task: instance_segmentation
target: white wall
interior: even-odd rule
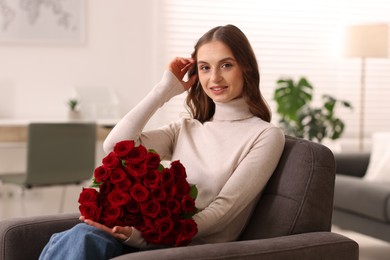
[[[155,29],[157,25],[158,0],[86,0],[86,38],[84,43],[71,45],[52,44],[0,43],[0,118],[40,118],[65,117],[67,112],[66,100],[72,95],[72,89],[76,86],[106,86],[114,89],[120,99],[121,105],[120,110],[122,114],[136,104],[150,89],[159,77],[158,62],[155,55],[158,50]]]

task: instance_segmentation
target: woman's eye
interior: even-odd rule
[[[209,66],[203,65],[205,66],[201,66],[200,65],[199,70],[204,71],[205,71],[209,70]]]
[[[228,68],[232,67],[232,64],[228,63],[224,63],[224,65],[223,63],[221,67],[224,68]]]

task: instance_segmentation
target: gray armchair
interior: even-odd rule
[[[389,201],[390,195],[390,186],[388,182],[374,181],[368,180],[364,178],[369,166],[371,153],[359,152],[361,153],[345,153],[335,154],[335,158],[337,166],[337,172],[335,184],[335,194],[334,203],[333,224],[341,228],[354,231],[386,241],[390,243],[390,205]]]
[[[123,255],[114,259],[261,259],[300,259],[324,259],[339,260],[358,259],[358,244],[354,241],[341,235],[331,232],[331,227],[335,173],[335,162],[332,152],[324,146],[309,141],[286,136],[286,145],[278,166],[268,184],[246,228],[240,237],[239,241],[146,251]],[[60,214],[60,215],[11,219],[0,222],[0,260],[36,259],[52,234],[69,228],[78,223],[78,214]]]

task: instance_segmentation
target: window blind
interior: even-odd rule
[[[353,148],[357,148],[359,127],[360,83],[360,59],[342,57],[344,31],[346,25],[377,22],[388,22],[390,11],[390,2],[386,0],[332,0],[322,1],[300,0],[293,1],[287,0],[260,1],[256,0],[196,0],[162,0],[160,4],[160,27],[162,39],[160,61],[165,63],[174,56],[190,56],[196,40],[213,27],[220,25],[233,24],[237,26],[247,35],[257,56],[260,68],[261,81],[260,87],[273,112],[273,123],[277,124],[276,105],[272,98],[278,78],[292,77],[295,81],[304,76],[314,85],[314,105],[319,104],[322,94],[329,94],[352,103],[353,111],[343,108],[335,111],[347,125],[341,141]],[[365,139],[369,140],[374,131],[390,131],[390,103],[387,98],[390,94],[390,59],[368,59],[366,65]],[[175,119],[184,111],[183,107],[185,95],[181,95],[170,102],[165,110],[164,115],[167,121]]]

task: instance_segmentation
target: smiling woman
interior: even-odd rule
[[[192,54],[192,58],[197,62],[197,66],[193,68],[189,71],[189,77],[199,75],[199,82],[189,89],[186,102],[193,117],[202,122],[210,120],[214,113],[215,109],[215,102],[221,103],[228,102],[240,97],[248,104],[249,110],[252,114],[268,122],[271,120],[271,114],[259,88],[260,82],[259,70],[255,54],[249,41],[244,33],[234,25],[227,25],[225,26],[218,26],[210,30],[199,39]]]
[[[116,151],[117,144],[127,140],[134,140],[134,144],[152,149],[158,153],[161,159],[174,162],[179,161],[185,166],[188,183],[196,185],[198,191],[195,206],[198,210],[192,217],[197,231],[190,244],[213,243],[236,240],[245,226],[265,186],[275,169],[284,148],[285,138],[280,128],[270,124],[270,112],[260,93],[259,87],[259,72],[254,53],[244,33],[237,26],[227,25],[211,28],[196,42],[192,57],[178,57],[171,60],[168,64],[162,78],[148,94],[116,124],[104,142],[104,150],[109,155]],[[66,255],[68,259],[83,259],[93,253],[93,259],[111,258],[124,253],[129,249],[149,249],[155,247],[161,239],[148,239],[148,231],[143,227],[151,225],[154,230],[159,230],[158,221],[150,220],[145,211],[140,222],[147,225],[119,222],[108,226],[85,216],[80,217],[84,222],[60,234],[54,235],[42,252],[41,259],[51,259]],[[167,101],[189,89],[188,101],[191,106],[193,116],[181,118],[157,129],[145,131],[144,127],[151,118]],[[189,226],[184,228],[174,225],[174,232],[179,232],[179,237],[188,231]],[[181,188],[172,187],[163,191],[167,194],[176,194]],[[128,203],[137,203],[137,199],[133,192],[129,192],[134,199],[128,199]],[[132,177],[131,182],[138,187],[142,184]],[[136,174],[148,174],[148,169],[136,166],[145,170]],[[91,238],[85,226],[96,235]],[[186,235],[186,243],[181,242],[172,244],[184,245],[188,243]],[[181,175],[175,172],[173,177],[177,179]],[[78,245],[74,245],[74,240],[81,241]],[[127,213],[123,213],[125,218],[130,217]],[[121,165],[117,160],[115,165]]]

